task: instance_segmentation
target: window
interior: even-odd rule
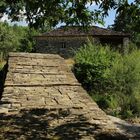
[[[62,42],[62,48],[66,48],[66,42]]]
[[[48,41],[45,41],[45,46],[48,46]]]

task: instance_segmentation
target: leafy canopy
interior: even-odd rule
[[[23,27],[15,25],[14,26],[10,26],[8,23],[4,22],[0,22],[0,57],[4,57],[5,58],[7,56],[8,52],[12,51],[29,52],[33,52],[34,50],[35,42],[33,38],[32,37],[32,36],[40,34],[39,33],[39,31],[33,29],[29,29],[29,27]]]
[[[15,34],[13,29],[9,26],[8,25],[7,23],[1,23],[0,21],[0,52],[8,53],[6,52],[10,51],[14,51],[17,49],[13,46],[18,46],[19,44],[19,42]]]
[[[120,2],[124,4],[124,0],[117,0],[119,1],[113,0],[1,0],[0,3],[0,13],[1,17],[6,13],[12,20],[13,21],[17,21],[22,19],[26,17],[26,19],[31,27],[36,27],[36,28],[44,26],[47,23],[50,27],[55,26],[60,23],[66,23],[66,25],[73,24],[78,25],[80,24],[85,26],[89,25],[93,23],[102,23],[103,19],[103,17],[107,15],[109,9],[114,8],[114,9],[119,8]],[[87,4],[93,4],[93,3],[99,6],[99,10],[95,10],[91,11],[88,8]]]
[[[135,2],[129,4],[126,0],[125,3],[121,4],[120,5],[119,9],[118,9],[114,25],[112,27],[114,30],[119,31],[128,32],[132,34],[133,40],[136,44],[137,44],[137,43],[140,38],[140,27],[139,29],[140,21],[140,1],[136,0]]]

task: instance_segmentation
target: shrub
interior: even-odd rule
[[[6,57],[7,53],[11,51],[16,51],[16,46],[18,45],[18,41],[15,34],[14,33],[13,29],[6,23],[4,23],[0,22],[0,52],[3,52],[4,55],[2,56]]]
[[[115,89],[114,90],[125,94],[130,95],[135,92],[136,89],[139,88],[140,80],[140,51],[138,50],[134,50],[134,51],[128,54],[125,54],[119,61],[115,61],[112,66],[110,73],[111,81],[113,81],[114,85],[115,85]]]
[[[35,49],[35,39],[34,41],[33,36],[39,34],[39,31],[35,30],[36,29],[31,29],[28,27],[16,26],[18,25],[11,26],[7,23],[0,22],[0,54],[2,51],[3,55],[3,58],[6,59],[9,52],[13,51],[16,52],[33,52]]]
[[[111,50],[109,46],[96,45],[89,42],[89,43],[82,48],[78,51],[75,57],[75,60],[74,71],[77,78],[88,91],[89,94],[93,97],[100,107],[110,114],[118,115],[125,118],[127,117],[138,116],[140,115],[140,50],[138,50],[134,47],[133,46],[129,46],[130,49],[126,49],[124,54],[120,54],[119,52]]]
[[[4,86],[4,82],[6,77],[7,67],[6,62],[4,61],[0,61],[0,99],[1,99]]]
[[[20,40],[20,44],[17,50],[17,51],[22,52],[34,52],[35,50],[35,41],[33,37],[35,35],[39,34],[39,32],[34,29],[30,29],[27,27],[24,29],[20,29],[20,28],[17,30],[21,30],[23,32],[24,30],[24,34],[21,36]]]
[[[113,63],[111,63],[117,59],[118,58],[119,60],[120,55],[119,53],[111,51],[108,46],[102,47],[104,46],[99,45],[95,45],[89,42],[89,43],[79,50],[76,55],[75,58],[74,73],[75,71],[76,76],[86,89],[90,91],[94,88],[93,92],[97,93],[97,92],[101,93],[105,93],[105,92],[109,87],[110,89],[111,82],[109,77],[110,75],[110,70],[112,66]]]

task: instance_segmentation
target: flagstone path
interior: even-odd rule
[[[92,140],[96,139],[103,140],[118,140],[122,139],[123,140],[138,138],[133,135],[128,138],[126,134],[121,132],[111,120],[97,105],[89,96],[86,91],[82,88],[81,84],[77,81],[74,75],[65,63],[64,59],[57,55],[44,54],[30,53],[10,53],[8,61],[8,70],[4,86],[4,90],[0,104],[0,139],[5,140],[27,140],[31,139],[36,140],[64,140],[80,140]]]

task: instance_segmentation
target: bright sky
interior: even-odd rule
[[[112,9],[112,10],[109,11],[108,16],[104,19],[105,23],[105,25],[104,26],[100,25],[96,25],[98,26],[105,27],[107,28],[108,26],[113,24],[114,23],[116,11]],[[99,8],[95,5],[92,5],[92,7],[91,5],[89,9],[92,10],[97,9]],[[134,2],[134,0],[128,0],[129,3]]]
[[[108,26],[113,24],[114,22],[115,16],[115,12],[116,14],[115,10],[110,10],[109,13],[108,17],[105,18],[105,26],[103,27],[108,27]],[[15,22],[11,24],[15,24],[15,23],[22,26],[27,26],[27,23],[25,21],[21,21],[19,22]],[[89,7],[90,10],[98,9],[98,7],[94,4],[90,6]],[[9,21],[7,17],[8,16],[4,16],[2,19],[2,21],[8,20],[9,23]],[[134,0],[128,0],[129,3],[134,2]],[[98,25],[96,26],[101,26],[102,28],[102,25]]]
[[[115,15],[116,11],[112,9],[112,10],[109,11],[108,16],[104,19],[105,23],[105,25],[104,26],[99,24],[97,24],[97,26],[104,27],[108,27],[108,26],[113,24],[114,23]],[[95,9],[98,9],[98,6],[97,6],[93,4],[93,5],[88,8],[92,11]]]

